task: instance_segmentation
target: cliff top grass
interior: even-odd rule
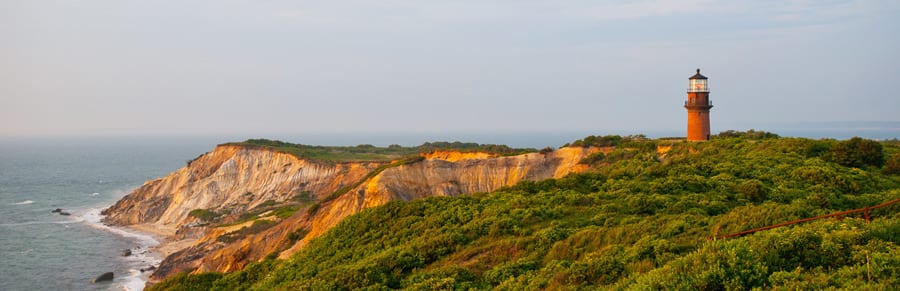
[[[319,146],[289,143],[275,140],[261,139],[249,139],[242,142],[227,143],[222,145],[236,145],[248,147],[258,147],[267,148],[294,155],[299,158],[319,161],[342,162],[358,162],[362,161],[387,162],[438,150],[450,150],[464,152],[484,152],[507,156],[523,154],[538,151],[531,148],[514,148],[504,145],[470,143],[458,142],[426,142],[421,145],[412,147],[406,147],[394,144],[387,147],[379,147],[368,144],[363,144],[355,146]]]

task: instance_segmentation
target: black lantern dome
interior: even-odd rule
[[[707,84],[707,77],[700,74],[700,69],[698,68],[695,75],[689,78],[689,85],[688,92],[709,92]]]

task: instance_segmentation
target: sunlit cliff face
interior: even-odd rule
[[[148,182],[105,211],[109,223],[124,225],[143,224],[179,229],[182,234],[197,230],[191,224],[197,220],[188,214],[195,209],[206,209],[238,215],[269,200],[279,202],[289,200],[298,193],[309,192],[322,206],[311,216],[303,208],[293,216],[262,232],[225,245],[216,242],[213,238],[224,233],[221,229],[210,227],[199,237],[185,238],[197,240],[192,248],[167,258],[154,277],[158,279],[174,273],[187,270],[208,271],[233,271],[274,252],[280,252],[282,257],[296,252],[311,239],[319,236],[345,218],[364,209],[381,205],[394,200],[409,200],[433,196],[450,196],[491,191],[526,180],[539,180],[562,177],[570,173],[583,171],[588,168],[578,162],[599,149],[577,147],[560,149],[549,153],[534,153],[502,157],[495,154],[472,152],[440,151],[424,154],[424,160],[387,169],[359,183],[366,175],[387,162],[358,162],[338,163],[312,162],[272,150],[243,148],[239,146],[220,146],[164,178]],[[322,201],[338,189],[358,183],[356,187],[329,201]],[[299,228],[309,231],[301,240],[293,241],[287,237]]]

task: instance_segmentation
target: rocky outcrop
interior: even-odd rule
[[[587,169],[578,162],[598,149],[574,147],[543,153],[532,153],[514,156],[498,156],[494,154],[445,151],[423,154],[424,160],[387,168],[380,172],[371,172],[387,162],[331,163],[306,161],[287,154],[261,148],[250,148],[229,145],[218,147],[164,178],[148,182],[105,211],[107,223],[120,225],[147,224],[180,229],[182,234],[197,227],[197,219],[189,215],[192,210],[201,209],[238,214],[246,212],[268,201],[288,201],[300,193],[308,193],[315,202],[316,211],[301,210],[263,231],[226,243],[215,239],[229,231],[219,227],[203,228],[202,237],[190,246],[167,257],[152,275],[156,280],[181,271],[234,271],[274,253],[283,258],[295,252],[345,218],[366,208],[378,206],[394,200],[409,200],[432,196],[448,196],[491,191],[526,180],[557,178]]]
[[[99,276],[92,280],[92,283],[96,283],[108,281],[112,281],[114,278],[114,273],[112,272],[107,272]]]

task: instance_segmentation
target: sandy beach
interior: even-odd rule
[[[151,247],[151,250],[157,253],[161,256],[160,259],[163,259],[173,253],[191,246],[198,240],[195,239],[172,240],[176,233],[176,229],[174,227],[170,227],[154,224],[145,223],[125,226],[127,228],[137,232],[148,234],[154,237],[159,243],[158,245]]]

